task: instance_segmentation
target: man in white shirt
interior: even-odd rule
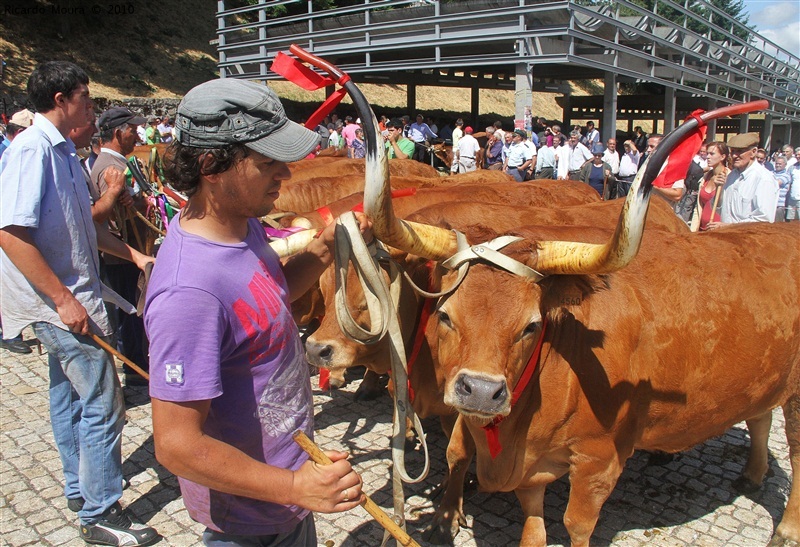
[[[787,169],[789,169],[798,161],[797,157],[800,157],[800,147],[793,150],[791,145],[785,145],[782,149],[783,153],[787,159]]]
[[[560,180],[579,180],[580,171],[585,162],[591,160],[593,156],[588,148],[579,142],[580,138],[580,132],[573,130],[566,144],[558,149],[556,153],[558,162],[558,174],[557,178]]]
[[[457,173],[465,173],[475,171],[477,167],[476,159],[481,146],[473,136],[473,131],[472,127],[468,126],[464,129],[464,135],[458,140],[458,147],[453,149],[456,155],[453,163],[457,166]]]
[[[587,148],[591,150],[594,144],[600,143],[601,138],[599,132],[595,127],[594,121],[588,121],[586,127],[587,132],[586,137],[586,144]]]
[[[707,146],[704,142],[697,154],[694,156],[693,161],[696,163],[705,171],[707,170]]]
[[[602,160],[611,167],[612,175],[609,179],[607,187],[607,195],[604,199],[614,199],[617,197],[616,192],[616,178],[619,174],[620,162],[620,157],[616,149],[617,142],[615,138],[608,139]]]
[[[162,121],[157,127],[158,131],[161,136],[161,142],[165,143],[169,143],[173,141],[173,137],[172,133],[173,129],[172,123],[171,125],[169,116],[165,115],[162,120]]]
[[[724,183],[723,190],[720,222],[709,222],[708,229],[716,229],[725,224],[748,222],[774,222],[779,192],[778,184],[770,172],[756,160],[759,137],[758,133],[747,133],[733,136],[728,142],[734,167]]]
[[[458,144],[460,139],[464,134],[463,128],[464,124],[464,120],[460,118],[455,121],[456,128],[452,131],[452,144],[453,158],[451,166],[451,173],[458,173],[458,159],[457,161]]]
[[[617,197],[626,197],[637,171],[640,158],[640,153],[633,140],[628,140],[624,142],[624,151],[620,159],[619,170],[617,177]]]

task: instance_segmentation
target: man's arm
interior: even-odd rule
[[[665,198],[670,201],[677,202],[682,198],[684,189],[682,188],[662,188],[654,186],[653,188],[659,192]]]
[[[95,222],[101,224],[107,221],[114,210],[114,207],[118,202],[124,206],[127,206],[133,203],[133,199],[126,190],[124,173],[115,167],[108,167],[101,174],[107,184],[107,189],[101,196],[92,206],[92,217]]]
[[[326,452],[335,463],[328,465],[319,465],[307,460],[297,471],[279,468],[257,461],[235,447],[206,435],[203,431],[211,401],[173,402],[152,398],[152,415],[155,447],[157,460],[174,474],[218,491],[284,505],[296,505],[314,511],[328,513],[346,511],[356,507],[361,501],[361,479],[348,462],[346,452]],[[346,490],[349,501],[343,501]]]
[[[72,331],[84,335],[89,333],[89,319],[87,311],[55,274],[40,252],[29,232],[28,228],[19,226],[8,226],[0,230],[0,246],[11,261],[30,283],[40,292],[53,301],[56,307],[56,311],[64,324]]]

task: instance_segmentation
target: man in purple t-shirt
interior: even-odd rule
[[[202,539],[206,545],[317,545],[312,511],[337,512],[354,508],[361,499],[361,481],[342,452],[328,452],[334,464],[325,467],[313,464],[291,438],[296,429],[313,435],[313,401],[301,344],[290,310],[290,301],[306,292],[332,259],[333,225],[283,266],[270,246],[257,218],[271,211],[283,181],[291,178],[286,163],[304,158],[318,143],[319,135],[288,120],[279,99],[268,87],[240,80],[226,79],[209,81],[190,90],[179,106],[176,119],[177,137],[164,170],[173,187],[189,196],[187,205],[171,223],[148,287],[145,320],[150,342],[150,385],[156,454],[160,462],[179,477],[184,502],[191,516],[207,527]]]

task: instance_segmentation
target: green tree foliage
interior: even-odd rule
[[[671,2],[666,2],[662,0],[631,0],[631,2],[674,22],[683,25],[695,32],[704,36],[708,33],[710,28],[708,24],[697,20],[710,21],[711,24],[726,30],[745,41],[749,41],[750,33],[745,29],[739,26],[731,25],[731,21],[735,21],[746,27],[749,23],[749,16],[744,13],[744,0],[706,0],[706,2],[692,1],[685,3],[679,0],[675,3],[696,15],[697,19],[686,15],[674,7]],[[717,41],[725,41],[725,35],[712,29],[711,39]],[[720,15],[706,5],[710,4],[726,15]]]

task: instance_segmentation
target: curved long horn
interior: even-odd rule
[[[311,242],[319,231],[312,229],[294,233],[285,238],[272,240],[269,244],[276,252],[280,258],[285,258],[293,255],[303,250]]]
[[[454,232],[434,226],[404,221],[396,218],[392,206],[388,162],[383,138],[380,132],[377,120],[366,98],[357,86],[340,70],[336,66],[313,55],[296,45],[292,45],[289,50],[299,58],[326,71],[342,85],[350,96],[363,123],[366,145],[366,180],[364,198],[364,212],[373,221],[373,234],[387,245],[430,259],[439,260],[452,256],[457,251],[457,244]]]
[[[636,256],[640,247],[653,183],[667,158],[701,123],[697,118],[692,118],[665,136],[635,178],[623,208],[614,235],[606,244],[592,244],[573,242],[545,241],[540,243],[535,269],[544,274],[574,274],[607,273],[623,268]],[[725,107],[702,114],[699,119],[705,124],[709,120],[768,108],[766,99]]]

